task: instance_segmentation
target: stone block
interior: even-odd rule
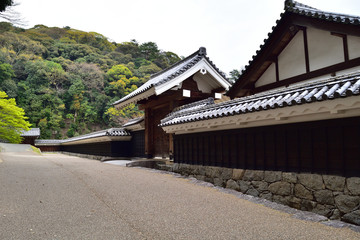
[[[332,209],[331,206],[327,205],[317,204],[317,206],[311,211],[313,212],[323,216],[330,217],[332,213]]]
[[[351,194],[356,195],[360,195],[360,178],[356,177],[351,177],[346,180],[347,187]]]
[[[334,198],[333,194],[331,190],[318,190],[320,191],[315,191],[314,194],[315,198],[317,202],[323,204],[334,205]]]
[[[319,190],[324,189],[324,186],[322,176],[318,174],[314,174],[302,173],[297,175],[299,182],[300,183],[306,187],[313,190]]]
[[[264,180],[269,183],[278,182],[276,181],[281,181],[282,179],[282,172],[278,171],[265,171],[264,174]]]
[[[231,179],[229,179],[226,184],[226,188],[233,189],[237,191],[241,190],[240,189],[240,187],[237,182]]]
[[[273,195],[273,200],[274,202],[286,205],[290,204],[289,203],[287,198],[283,196],[277,195]]]
[[[198,169],[198,175],[201,175],[205,176],[206,174],[206,166],[199,166]]]
[[[268,183],[263,181],[252,181],[251,183],[254,187],[256,189],[260,192],[263,192],[268,190]]]
[[[323,175],[323,177],[324,183],[326,188],[335,191],[344,191],[345,182],[345,178],[343,177],[331,175]]]
[[[214,178],[214,184],[215,186],[224,187],[224,182],[222,178]]]
[[[215,184],[214,183],[214,179],[210,177],[205,176],[205,181],[211,183]]]
[[[289,196],[287,197],[289,206],[294,208],[299,209],[301,208],[301,199],[297,198],[293,196]]]
[[[335,197],[335,203],[338,209],[343,213],[348,213],[354,210],[357,208],[360,202],[360,197],[356,196],[343,195],[339,195]]]
[[[330,215],[330,220],[334,220],[339,219],[341,218],[341,214],[339,210],[338,209],[334,209],[331,216]]]
[[[351,212],[344,215],[341,219],[342,220],[346,222],[358,225],[360,225],[360,210],[356,210],[356,211]]]
[[[243,178],[245,171],[244,169],[233,169],[232,179],[236,181],[239,180],[241,180]]]
[[[203,175],[196,175],[195,178],[201,181],[205,181],[206,179],[207,178]]]
[[[283,172],[282,175],[282,180],[290,183],[297,183],[297,175],[296,173],[288,172]]]
[[[272,193],[268,192],[266,193],[262,193],[258,196],[261,198],[266,199],[270,201],[272,201]]]
[[[237,182],[239,186],[240,190],[242,193],[246,193],[246,192],[250,187],[250,183],[242,180],[238,180]]]
[[[302,185],[300,184],[296,184],[294,188],[295,196],[303,199],[313,200],[313,197],[312,192],[307,189]]]
[[[259,192],[255,189],[254,188],[250,188],[246,193],[248,195],[255,196],[253,197],[258,197],[259,196]]]
[[[264,171],[258,170],[246,170],[243,177],[243,180],[248,181],[260,181],[264,179]]]
[[[272,193],[278,195],[286,196],[291,194],[291,184],[287,182],[276,182],[269,185],[268,190]]]
[[[229,168],[222,168],[221,171],[221,178],[225,180],[226,181],[232,178],[233,174],[233,169]]]
[[[316,202],[304,199],[303,201],[302,199],[301,206],[301,210],[307,211],[311,211],[315,208],[317,204]]]
[[[215,178],[219,178],[221,174],[220,169],[219,167],[207,167],[206,172],[205,172],[207,177]]]

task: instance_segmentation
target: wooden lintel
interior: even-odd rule
[[[287,85],[317,77],[343,70],[358,66],[360,66],[360,58],[356,58],[345,62],[340,63],[320,69],[312,71],[311,72],[292,77],[273,83],[262,86],[255,89],[255,93],[256,93]]]
[[[143,109],[148,108],[154,108],[154,107],[162,105],[167,104],[173,100],[180,100],[183,98],[182,94],[182,90],[178,90],[176,91],[171,91],[171,94],[166,94],[155,99],[150,99],[143,103],[142,106]]]
[[[214,89],[210,92],[213,93],[217,93],[215,92],[219,93],[224,92],[226,89],[222,87],[221,87]]]

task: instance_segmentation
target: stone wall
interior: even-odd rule
[[[327,217],[330,219],[339,219],[353,224],[360,225],[360,178],[355,177],[347,178],[338,176],[288,172],[235,169],[184,164],[180,164],[174,163],[169,170],[183,175],[197,178],[199,180],[210,182],[217,186],[233,189],[241,192],[247,194],[290,206],[294,208],[313,212]]]

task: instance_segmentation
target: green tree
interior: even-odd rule
[[[16,105],[16,101],[12,98],[8,99],[8,95],[4,92],[0,90],[0,139],[8,141],[12,143],[21,143],[21,136],[22,131],[29,131],[30,123],[26,119],[24,110]]]
[[[233,83],[235,83],[240,76],[241,75],[239,70],[235,69],[231,71],[230,72],[230,76],[229,80]]]
[[[6,7],[10,6],[14,3],[13,2],[12,0],[4,0],[0,2],[0,12],[5,11]]]
[[[13,78],[15,75],[11,65],[6,63],[0,63],[0,86],[2,85],[3,81]]]

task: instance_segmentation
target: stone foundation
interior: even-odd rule
[[[183,164],[174,163],[171,168],[166,169],[183,175],[193,177],[203,181],[210,182],[217,186],[233,189],[246,194],[262,198],[289,206],[298,209],[313,212],[327,217],[330,219],[337,219],[354,224],[360,225],[360,178],[355,177],[347,178],[338,176],[314,174],[272,171],[234,169],[217,167]]]

